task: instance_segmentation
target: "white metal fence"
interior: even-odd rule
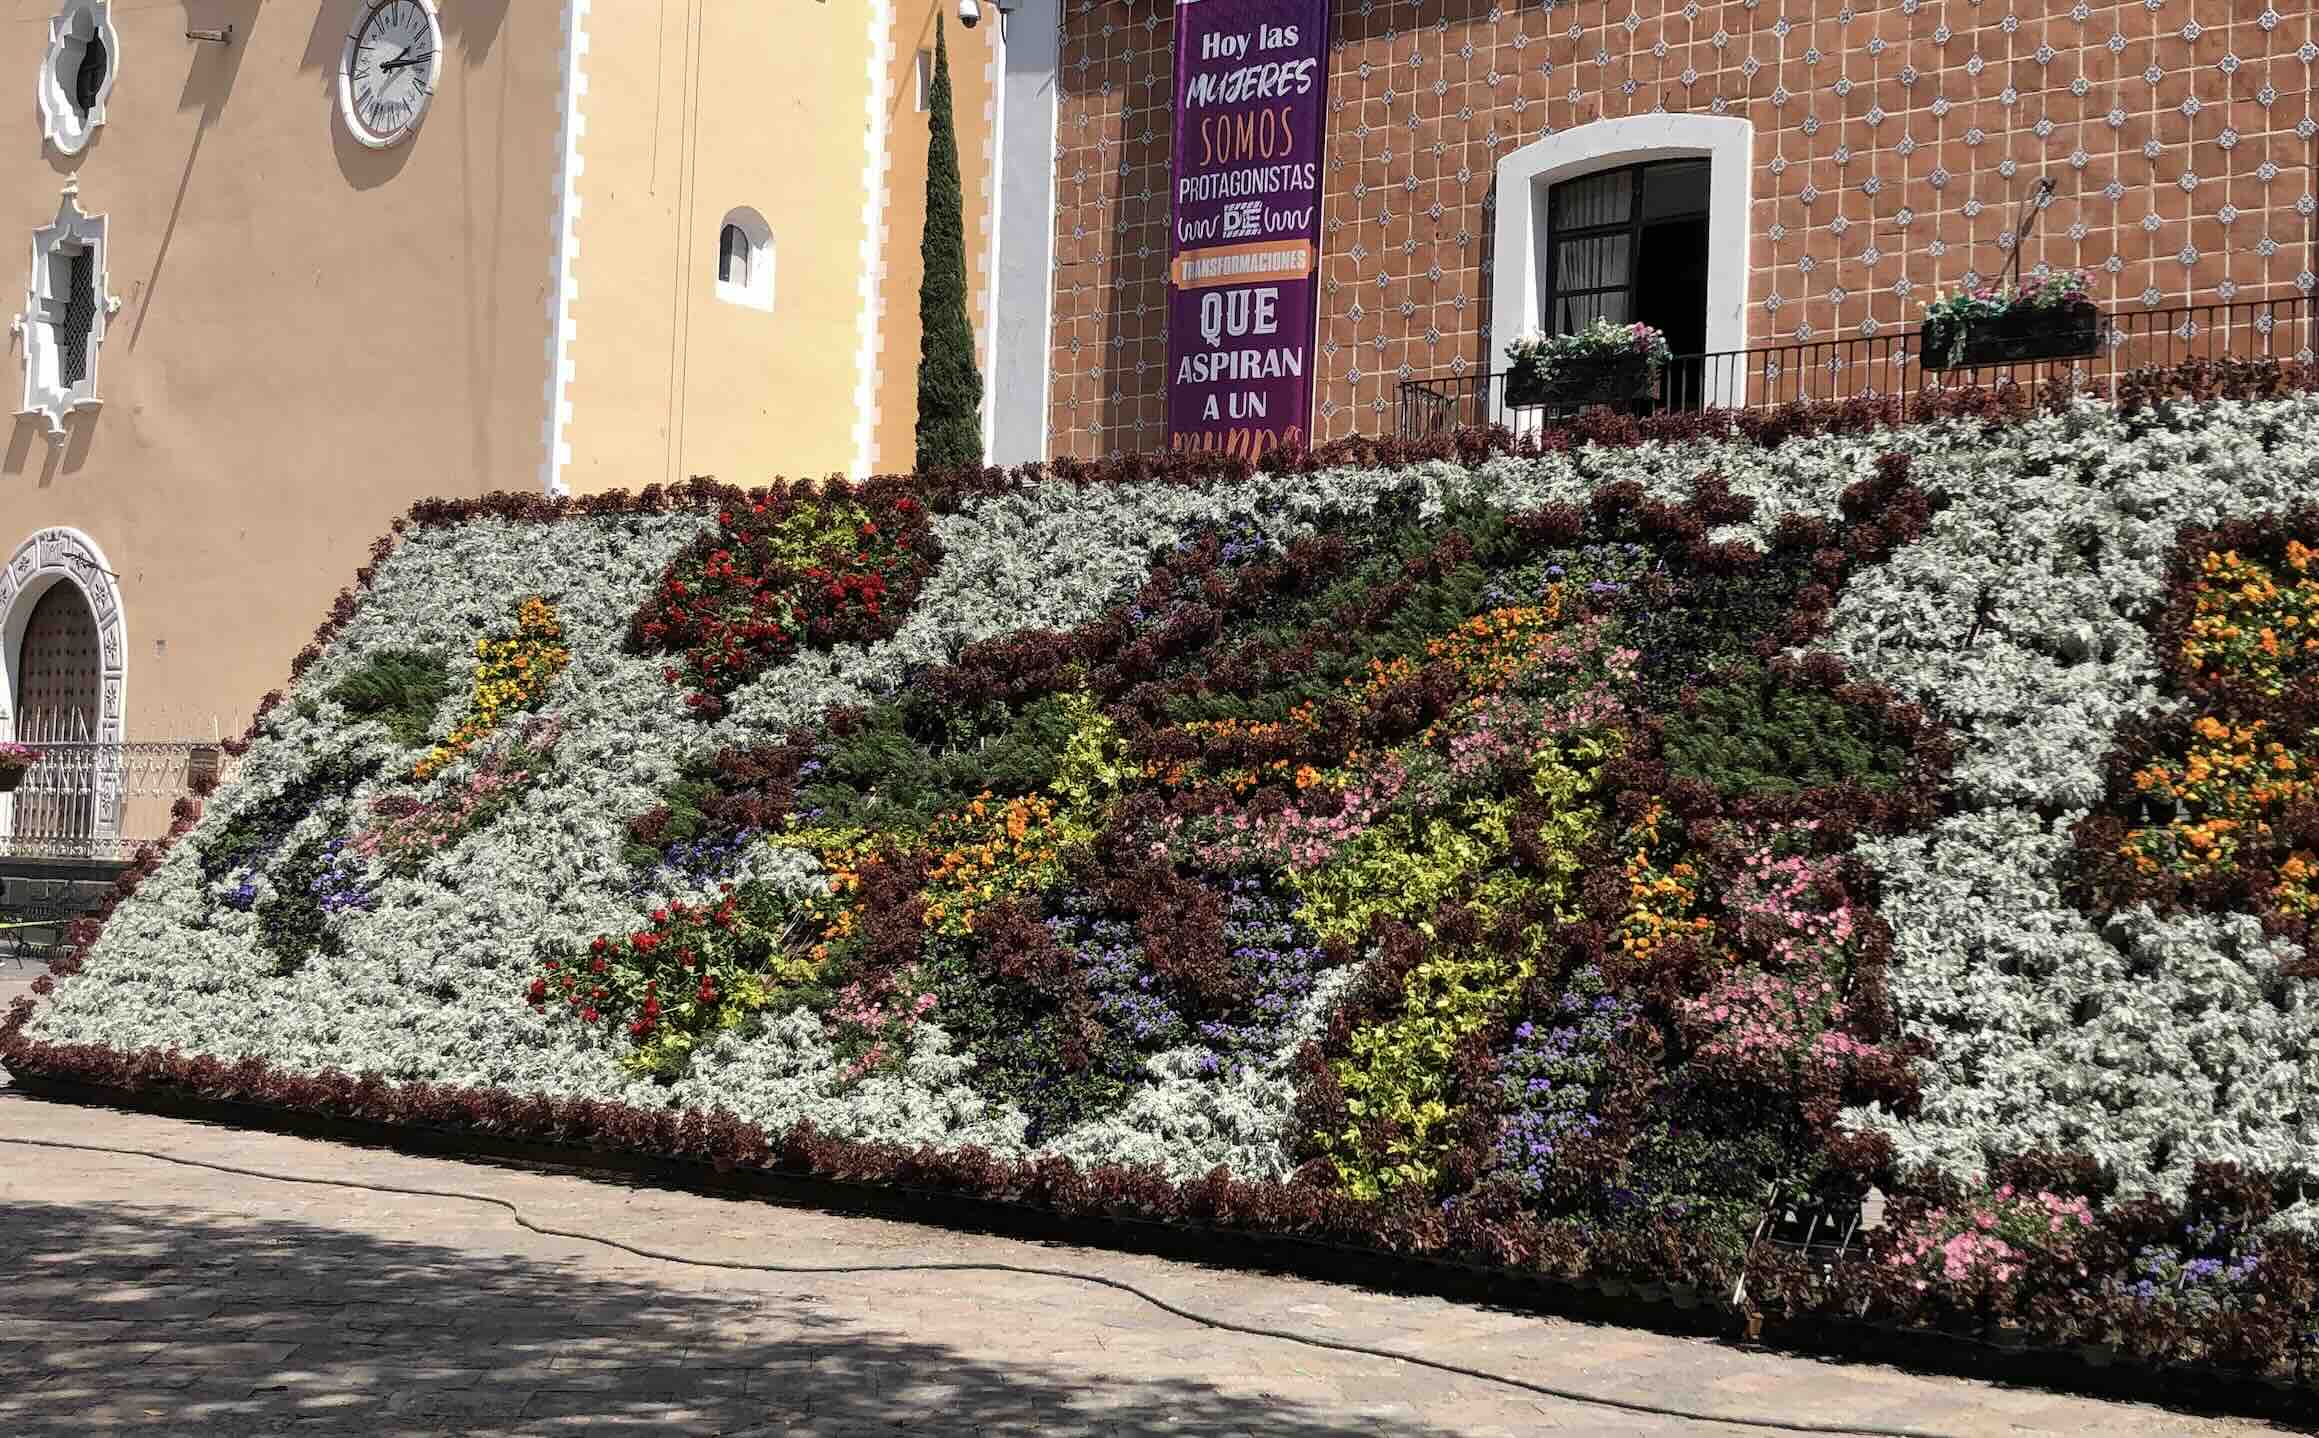
[[[0,802],[0,855],[28,858],[120,859],[168,832],[175,801],[191,795],[204,776],[223,778],[232,762],[216,739],[106,743],[94,737],[85,711],[36,711],[16,716],[15,739],[42,751],[14,794]]]

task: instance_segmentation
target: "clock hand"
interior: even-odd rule
[[[409,68],[429,63],[434,57],[432,51],[425,54],[406,58],[400,58],[394,61],[386,62],[380,66],[381,72]]]

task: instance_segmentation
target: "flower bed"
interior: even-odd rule
[[[1604,422],[1525,455],[1483,444],[1252,475],[1218,464],[749,494],[706,487],[561,505],[514,499],[423,509],[366,573],[255,729],[236,785],[179,814],[180,844],[138,858],[122,903],[0,1031],[15,1073],[142,1085],[1103,1213],[1248,1229],[1737,1304],[1764,1318],[1849,1315],[2293,1379],[2315,1352],[2310,1031],[2299,917],[2301,661],[2262,642],[2294,612],[2312,522],[2280,519],[2319,453],[2319,402],[2242,373],[2257,401],[2081,403],[2041,416],[1989,395],[1908,427],[1877,406],[1693,431]],[[2209,850],[2130,806],[2159,785],[2242,822],[2232,877],[2125,883],[2161,843],[2169,875]],[[1853,1208],[1875,1186],[1887,1220],[1827,1254],[1783,1247],[1777,1214]],[[2283,776],[2258,793],[2195,788],[2261,761]]]

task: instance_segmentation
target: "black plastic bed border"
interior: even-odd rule
[[[1054,1244],[1144,1254],[1216,1268],[1266,1272],[1389,1292],[1423,1295],[1803,1355],[1885,1363],[1905,1370],[2159,1405],[2176,1411],[2289,1420],[2308,1433],[2317,1399],[2310,1389],[2201,1365],[2146,1366],[2123,1356],[2099,1366],[2066,1349],[2002,1346],[1961,1333],[1824,1319],[1760,1320],[1702,1294],[1694,1307],[1605,1292],[1595,1285],[1274,1234],[1113,1215],[1069,1215],[1035,1205],[756,1169],[719,1170],[708,1163],[627,1150],[524,1139],[439,1126],[396,1124],[204,1096],[159,1086],[131,1090],[12,1072],[12,1091],[35,1100],[123,1110],[432,1156],[645,1180],[662,1187]]]

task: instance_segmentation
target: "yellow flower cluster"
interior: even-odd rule
[[[534,708],[550,686],[569,664],[570,656],[556,612],[544,599],[534,596],[523,601],[517,611],[515,636],[507,639],[484,639],[477,643],[478,662],[468,714],[446,739],[416,762],[412,776],[423,783],[497,729],[508,714]]]
[[[2202,577],[2183,655],[2195,669],[2210,676],[2226,676],[2273,698],[2319,667],[2319,581],[2309,573],[2317,551],[2290,540],[2285,563],[2291,573],[2285,582],[2269,567],[2232,551],[2208,552],[2202,563]]]

